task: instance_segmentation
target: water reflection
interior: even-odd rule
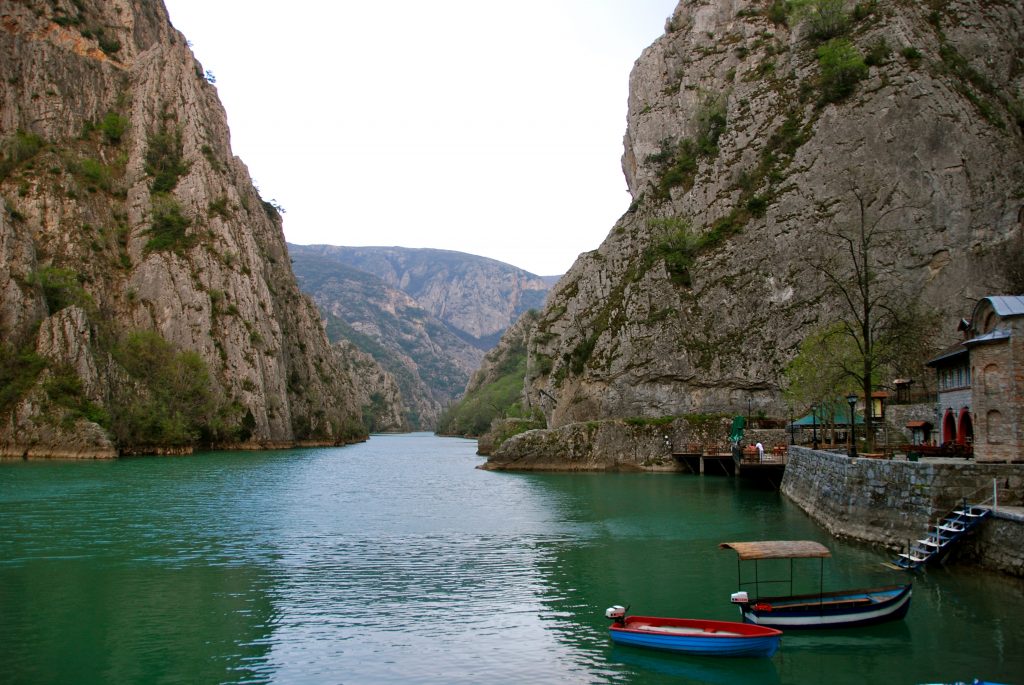
[[[266,643],[278,615],[267,594],[268,577],[255,568],[193,565],[156,566],[120,565],[109,567],[88,559],[69,562],[48,561],[30,565],[31,573],[17,573],[5,567],[0,588],[0,639],[5,646],[6,682],[69,682],[82,683],[253,680],[269,652]]]
[[[734,685],[754,683],[770,685],[781,682],[775,663],[770,659],[724,658],[687,656],[644,650],[622,646],[617,646],[611,650],[610,660],[649,673],[673,677],[673,682],[690,683],[705,683],[717,685]]]
[[[6,682],[249,682],[468,683],[491,682],[656,683],[667,682],[939,682],[982,672],[996,680],[1024,671],[1024,629],[1011,618],[1024,611],[1019,583],[970,571],[940,569],[920,576],[908,620],[870,631],[787,635],[773,660],[711,660],[611,646],[603,610],[612,603],[631,604],[635,613],[735,620],[739,612],[727,601],[736,584],[736,555],[716,548],[722,540],[806,538],[825,542],[835,554],[824,579],[829,587],[876,585],[884,556],[869,548],[836,542],[775,492],[741,488],[733,479],[651,474],[509,474],[476,470],[475,443],[420,436],[382,436],[352,448],[130,460],[106,464],[0,464],[0,644],[4,645]]]

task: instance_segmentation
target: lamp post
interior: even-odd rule
[[[816,414],[817,406],[814,404],[811,405],[812,417],[812,449],[817,450],[818,448],[818,443],[816,431]]]
[[[790,423],[789,427],[790,431],[790,436],[791,440],[790,445],[795,445],[795,437],[796,427],[794,422],[794,418],[793,409],[791,405],[789,408]]]
[[[857,453],[855,437],[855,420],[854,411],[857,398],[856,394],[850,394],[846,398],[849,405],[849,437],[850,447],[848,451],[848,456],[851,458],[857,458]]]

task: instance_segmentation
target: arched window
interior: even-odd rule
[[[959,421],[956,442],[960,444],[968,444],[973,443],[973,424],[970,412],[968,408],[964,406],[959,413]]]
[[[986,396],[993,396],[998,392],[999,388],[998,376],[999,368],[997,364],[992,363],[985,366],[983,370],[983,388]]]
[[[1003,422],[1001,414],[998,410],[990,410],[986,416],[986,442],[996,444],[1003,442]]]
[[[942,444],[956,442],[957,433],[956,428],[956,418],[952,410],[953,409],[947,409],[944,415],[942,425]]]

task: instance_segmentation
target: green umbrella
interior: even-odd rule
[[[739,443],[743,436],[745,424],[745,418],[742,416],[735,416],[732,422],[729,437],[730,442],[735,443]]]

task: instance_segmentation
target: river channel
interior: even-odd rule
[[[829,683],[933,683],[980,678],[1024,684],[1024,585],[1016,580],[958,565],[916,575],[911,611],[903,621],[870,628],[786,634],[773,659],[732,659],[688,657],[611,645],[603,612],[611,604],[631,604],[631,613],[738,620],[738,611],[727,601],[737,582],[736,556],[718,542],[771,539],[818,539],[834,552],[825,563],[825,588],[864,587],[901,581],[904,577],[882,566],[886,552],[833,539],[778,493],[722,477],[673,474],[549,474],[484,472],[473,441],[414,434],[373,436],[367,443],[337,448],[126,459],[107,462],[0,462],[0,651],[4,683]],[[797,562],[798,581],[817,589],[819,562]]]

